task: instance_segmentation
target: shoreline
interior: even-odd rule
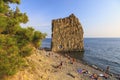
[[[27,66],[23,68],[25,69],[20,71],[15,75],[7,78],[5,79],[8,80],[120,80],[120,79],[116,79],[114,75],[112,76],[108,75],[106,79],[106,75],[105,77],[104,72],[94,68],[80,60],[76,59],[74,59],[74,58],[67,55],[65,55],[58,53],[50,51],[47,51],[43,49],[42,50],[38,49],[35,49],[33,54],[30,56],[26,58],[27,64]],[[95,76],[97,76],[97,79],[95,79]]]
[[[85,61],[80,57],[81,58],[76,60],[79,60],[77,61],[85,65],[87,65],[97,70],[104,72],[106,70],[104,69],[99,67],[99,66],[92,64],[89,63]],[[56,53],[64,56],[65,58],[65,55],[63,54],[67,53],[69,54],[67,55],[71,56],[71,54],[73,54],[77,52],[79,53],[83,53],[85,52],[72,51],[70,55],[69,53],[71,52],[54,52]],[[52,52],[51,49],[46,47],[46,48],[39,49],[39,50],[43,50]],[[114,75],[115,76],[120,75],[120,74],[112,73],[114,72],[109,72],[109,75]],[[74,57],[72,56],[71,58],[75,58],[76,59],[75,55]]]
[[[84,60],[76,59],[76,62],[77,64],[81,64],[88,67],[86,70],[88,69],[88,71],[92,72],[88,68],[92,68],[93,70],[96,70],[97,73],[96,74],[104,74],[105,71],[104,69],[102,69],[95,65],[90,65],[89,63],[85,62]],[[49,52],[52,53],[53,56],[53,53],[57,54],[65,58],[67,58],[64,53],[57,53],[57,52],[52,52],[50,49],[49,50],[45,50],[48,54]],[[114,80],[117,80],[116,77],[118,74],[111,73],[110,71],[108,75],[112,78],[115,78]],[[70,57],[70,58],[74,58],[74,57]],[[43,49],[44,50],[44,49]],[[74,53],[74,52],[73,52]],[[63,54],[64,54],[64,55]],[[70,55],[69,55],[70,56]],[[110,80],[111,80],[111,79]]]

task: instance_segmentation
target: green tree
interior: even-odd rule
[[[27,56],[30,56],[32,54],[33,48],[34,47],[38,48],[40,45],[42,39],[45,38],[46,34],[44,34],[38,31],[36,31],[31,27],[23,28],[19,25],[22,23],[24,23],[28,22],[28,18],[26,14],[27,13],[21,13],[18,7],[16,7],[16,10],[11,10],[9,4],[13,3],[18,4],[20,4],[20,0],[0,0],[0,77],[2,77],[6,75],[12,75],[16,73],[18,71],[25,65],[25,60],[23,59]]]

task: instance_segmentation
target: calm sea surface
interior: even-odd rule
[[[106,69],[107,66],[110,66],[110,71],[113,73],[120,74],[120,38],[86,38],[85,37],[84,42],[85,51],[82,57],[83,60],[89,64],[93,65],[97,65],[99,68]],[[42,47],[46,47],[50,48],[51,46],[51,40],[52,39],[48,38],[44,40],[43,39],[42,46]]]

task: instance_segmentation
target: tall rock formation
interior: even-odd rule
[[[56,52],[71,51],[84,51],[83,35],[84,32],[83,31],[82,25],[80,23],[78,19],[74,14],[71,14],[69,17],[57,19],[56,20],[52,20],[52,40],[51,45],[52,51]]]

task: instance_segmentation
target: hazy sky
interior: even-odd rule
[[[21,0],[21,5],[20,3],[19,7],[22,12],[26,12],[29,18],[29,22],[22,26],[33,26],[36,30],[40,30],[41,32],[45,32],[49,35],[46,37],[50,37],[51,35],[51,20],[54,19],[66,17],[73,13],[78,17],[83,27],[84,31],[84,37],[120,37],[120,0]],[[14,7],[13,5],[12,8]]]

